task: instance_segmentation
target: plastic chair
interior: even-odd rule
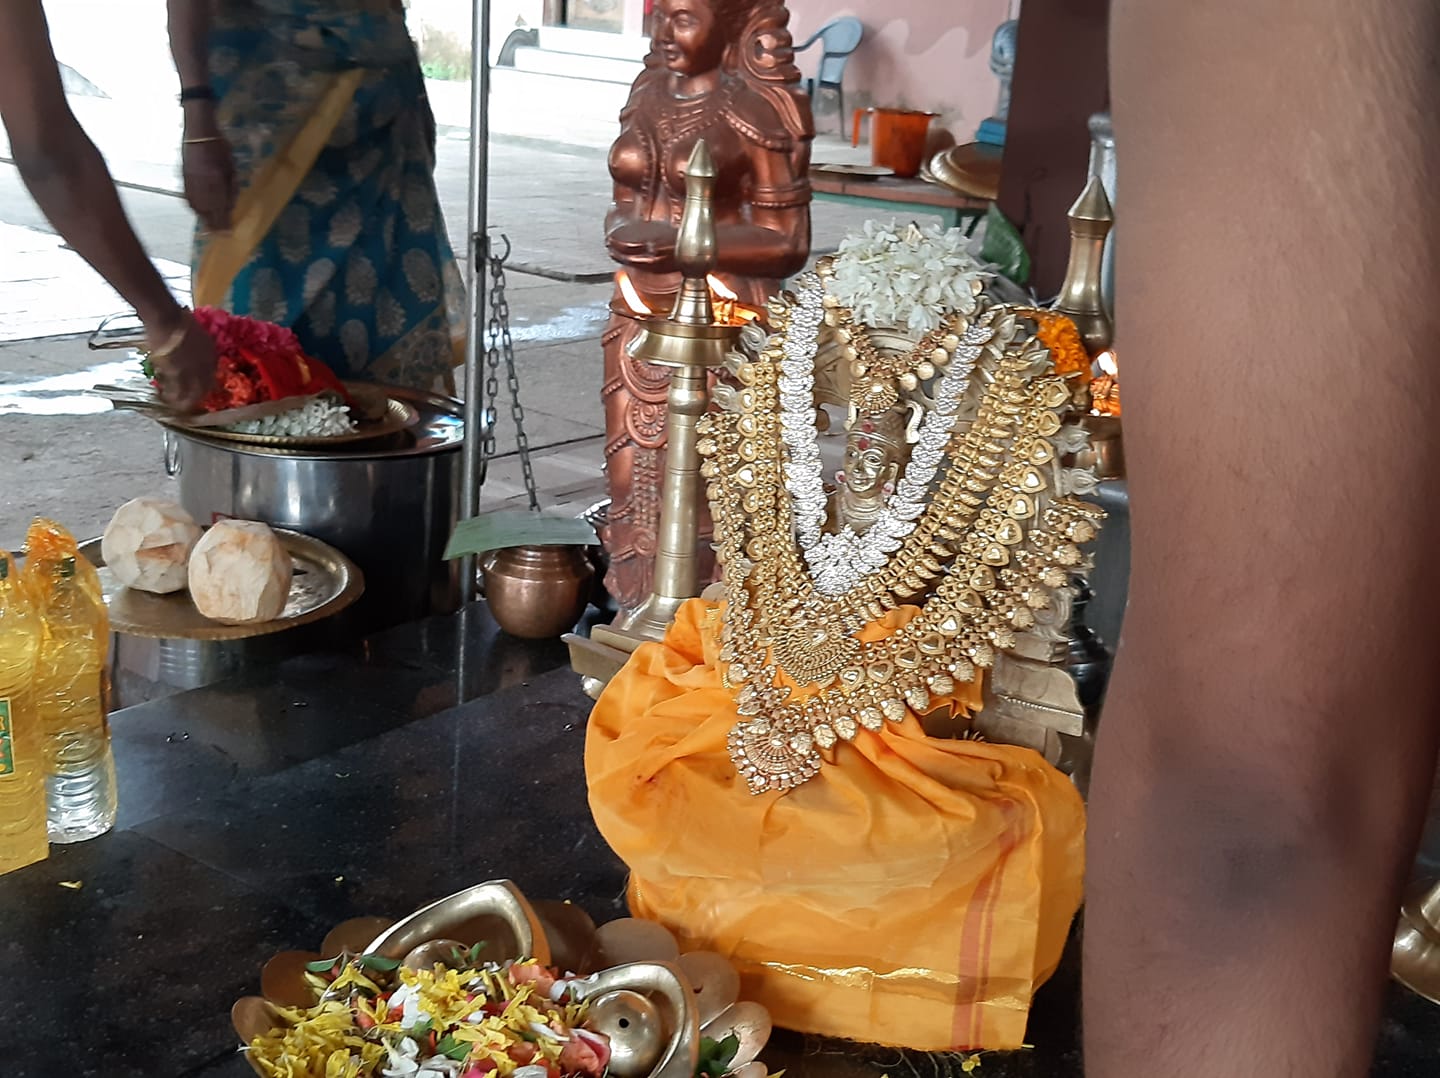
[[[854,16],[843,16],[830,21],[794,50],[797,54],[819,42],[822,47],[822,55],[814,78],[806,80],[807,90],[813,101],[817,90],[831,89],[838,95],[840,131],[844,134],[846,113],[843,94],[843,75],[848,59],[861,43],[864,31],[863,23]]]

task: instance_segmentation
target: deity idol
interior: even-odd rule
[[[813,125],[807,98],[799,92],[785,8],[778,0],[658,0],[651,53],[621,115],[621,131],[609,154],[616,199],[606,221],[606,245],[645,302],[660,313],[667,313],[680,285],[673,252],[685,196],[685,165],[696,142],[705,139],[717,167],[714,209],[718,239],[718,272],[744,305],[759,308],[784,278],[803,268],[810,246],[808,162]],[[606,462],[611,501],[605,539],[611,566],[606,585],[622,608],[634,608],[650,594],[665,440],[667,371],[624,354],[639,327],[635,319],[616,313],[604,335],[604,396],[607,429]],[[615,307],[624,309],[623,295],[617,287]]]
[[[830,530],[839,531],[846,527],[859,534],[866,532],[882,511],[886,500],[894,492],[895,482],[911,441],[913,430],[906,422],[911,412],[892,410],[879,415],[865,418],[852,417],[845,447],[843,470],[836,472],[836,503],[830,516]]]
[[[723,576],[720,596],[688,602],[662,642],[638,649],[596,702],[587,739],[588,794],[599,830],[631,869],[630,908],[667,925],[686,942],[726,953],[782,1027],[932,1051],[1020,1047],[1032,993],[1055,969],[1082,892],[1084,809],[1073,783],[1032,748],[976,736],[990,707],[990,677],[1009,652],[1062,631],[1071,575],[1102,514],[1075,495],[1091,490],[1087,476],[1064,463],[1085,441],[1070,413],[1089,370],[1074,325],[1055,314],[997,302],[959,234],[911,230],[853,237],[771,307],[771,338],[756,330],[731,366],[740,389],[722,389],[700,437]],[[843,466],[832,490],[825,485],[817,405],[839,399],[849,405]],[[947,723],[959,736],[932,736]]]

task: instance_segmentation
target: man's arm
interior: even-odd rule
[[[213,347],[190,321],[149,260],[129,224],[101,155],[79,126],[66,102],[39,0],[5,0],[0,6],[0,113],[9,134],[13,156],[23,180],[42,211],[68,243],[132,305],[143,322],[151,347],[174,350],[158,364],[167,398],[188,406],[198,400],[213,382]]]
[[[1113,16],[1113,111],[1125,182],[1118,251],[1119,335],[1133,515],[1133,584],[1113,690],[1103,719],[1093,780],[1085,967],[1086,1058],[1091,1077],[1357,1078],[1369,1069],[1402,882],[1412,859],[1436,762],[1435,550],[1440,534],[1440,304],[1440,223],[1435,195],[1440,7],[1428,0],[1372,5],[1326,0],[1115,0]]]

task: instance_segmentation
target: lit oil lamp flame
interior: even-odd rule
[[[635,287],[628,274],[622,271],[616,276],[622,297],[627,305],[634,314],[647,316],[654,313]]]
[[[729,286],[720,278],[712,274],[707,276],[707,284],[711,292],[717,322],[731,325],[740,324],[753,321],[759,317],[759,312],[739,302],[738,293]]]
[[[1118,376],[1118,365],[1113,350],[1105,350],[1096,357],[1095,363],[1100,372],[1094,378],[1091,383],[1092,414],[1099,416],[1120,416],[1121,410]]]
[[[715,275],[707,275],[707,283],[713,294],[719,299],[733,301],[738,300],[738,294]]]

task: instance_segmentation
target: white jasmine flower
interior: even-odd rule
[[[993,275],[970,253],[969,241],[960,229],[920,228],[912,224],[901,230],[869,220],[860,231],[847,236],[838,249],[828,290],[853,311],[857,321],[868,326],[899,328],[918,336],[937,328],[946,314],[956,312],[971,314],[976,308],[975,283],[985,284]]]
[[[232,424],[226,429],[245,434],[286,437],[332,437],[354,432],[356,425],[344,403],[329,396],[323,396],[287,412]]]

